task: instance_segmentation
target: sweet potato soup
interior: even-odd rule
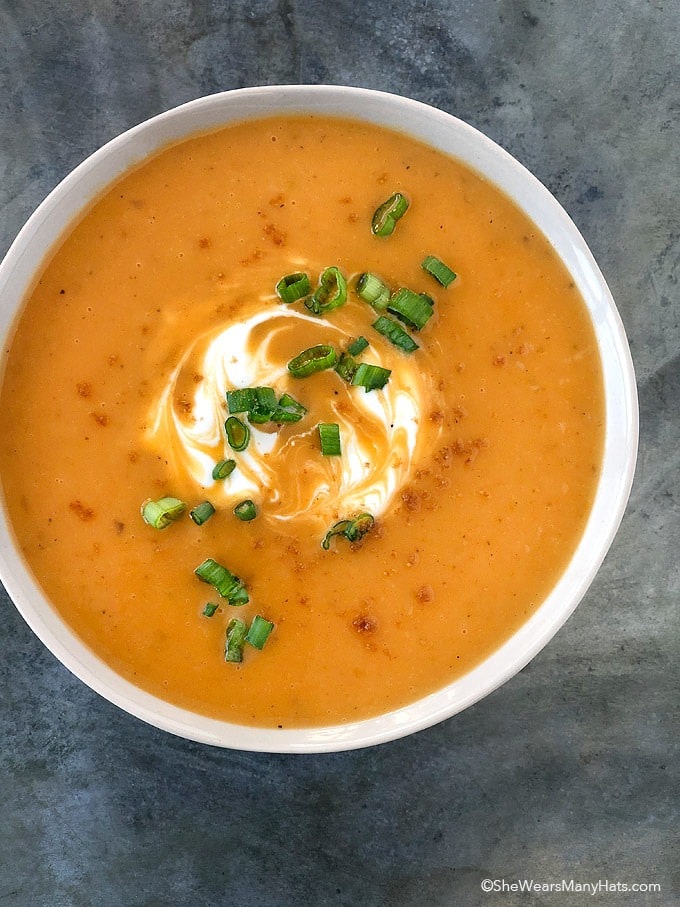
[[[54,253],[27,301],[5,358],[0,411],[0,475],[10,520],[27,563],[65,621],[106,663],[135,684],[188,710],[241,723],[285,728],[345,722],[395,709],[445,685],[491,654],[526,620],[554,585],[579,541],[594,496],[603,446],[604,399],[598,347],[584,302],[545,238],[507,198],[474,171],[404,135],[342,119],[296,116],[239,123],[171,146],[130,172],[94,203]]]

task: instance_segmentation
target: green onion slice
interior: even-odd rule
[[[441,285],[446,288],[456,279],[456,273],[443,262],[435,256],[431,255],[427,255],[420,266],[435,279]]]
[[[245,585],[241,584],[234,592],[228,600],[230,605],[235,606],[239,606],[247,604],[249,601],[249,596]]]
[[[354,376],[358,367],[358,364],[354,358],[344,351],[338,359],[335,369],[342,379],[351,384]]]
[[[369,345],[368,340],[364,336],[360,336],[349,344],[347,351],[350,356],[356,356],[362,354]]]
[[[189,514],[194,523],[200,526],[213,516],[216,511],[213,505],[209,501],[205,501],[192,509]]]
[[[212,473],[212,478],[215,480],[222,480],[228,477],[233,472],[236,467],[236,461],[232,459],[223,459],[214,466]]]
[[[253,424],[263,424],[270,421],[272,414],[277,406],[277,401],[274,389],[270,387],[257,387],[252,389],[252,403],[248,411],[248,419]]]
[[[226,392],[226,400],[230,414],[247,412],[249,421],[254,424],[263,424],[270,421],[277,423],[296,422],[302,418],[307,411],[305,407],[288,394],[283,394],[277,402],[275,391],[270,387],[256,387],[232,390]]]
[[[381,316],[371,325],[375,330],[384,336],[396,347],[408,353],[412,353],[419,348],[419,344],[394,320],[385,316]]]
[[[253,501],[249,499],[245,499],[236,505],[233,509],[235,516],[240,520],[245,522],[252,521],[257,515],[257,508]]]
[[[295,272],[281,278],[276,285],[276,291],[283,303],[292,303],[310,294],[311,292],[311,283],[307,274],[303,272]]]
[[[329,550],[331,539],[337,535],[345,535],[345,533],[351,524],[351,520],[341,520],[333,525],[328,531],[324,537],[321,544],[325,550]]]
[[[177,498],[171,497],[164,497],[156,501],[148,500],[142,505],[141,514],[144,521],[149,525],[156,529],[164,529],[183,515],[186,509],[186,504]]]
[[[269,421],[271,415],[277,404],[275,390],[269,387],[237,388],[226,392],[226,400],[230,414],[246,412],[250,421],[254,424],[262,424]]]
[[[433,306],[429,297],[406,288],[400,288],[391,296],[386,310],[396,316],[409,326],[416,330],[420,330],[433,315]]]
[[[247,448],[250,438],[250,429],[239,419],[235,416],[230,416],[225,423],[225,430],[228,442],[231,448],[239,453]]]
[[[358,277],[355,289],[357,295],[364,301],[368,303],[379,312],[385,309],[390,298],[391,292],[388,286],[376,274],[369,272],[364,272]]]
[[[402,193],[396,192],[378,207],[373,215],[371,229],[373,234],[380,237],[385,237],[389,236],[394,232],[397,222],[406,212],[409,206],[409,199]]]
[[[337,355],[333,347],[327,344],[319,344],[303,351],[288,363],[288,370],[294,377],[301,378],[306,377],[316,372],[332,368],[335,364],[337,360]]]
[[[360,514],[350,522],[350,526],[344,532],[345,537],[351,542],[357,541],[369,532],[373,527],[375,522],[374,517],[369,513],[365,512]]]
[[[226,391],[226,399],[228,410],[230,414],[236,414],[246,412],[253,406],[254,398],[254,388],[238,388]]]
[[[323,548],[327,551],[330,547],[331,539],[335,536],[342,536],[351,542],[356,542],[369,532],[374,525],[375,521],[371,513],[363,512],[353,519],[348,519],[342,520],[336,523],[329,529],[321,543]]]
[[[337,423],[319,423],[318,428],[322,455],[327,456],[339,456],[342,452],[341,447],[340,428]]]
[[[206,603],[202,612],[202,615],[209,618],[213,616],[217,611],[219,606],[217,604],[210,602]]]
[[[364,363],[360,363],[357,367],[351,380],[351,384],[355,386],[363,386],[366,392],[376,389],[382,389],[388,381],[391,374],[391,370],[375,365]]]
[[[300,421],[307,412],[306,408],[289,394],[283,394],[279,400],[277,406],[272,413],[270,420],[278,424],[287,423],[292,423]]]
[[[325,269],[319,279],[319,284],[311,297],[304,303],[315,315],[322,315],[345,304],[347,297],[347,284],[344,276],[338,267],[333,266]]]
[[[274,624],[257,614],[253,619],[250,627],[245,638],[249,644],[260,650],[262,649],[274,628]]]
[[[215,588],[219,595],[227,600],[230,605],[240,605],[245,604],[250,600],[246,588],[240,579],[231,573],[228,569],[211,558],[207,558],[193,571],[199,579]]]
[[[247,633],[247,628],[245,622],[239,618],[235,618],[230,620],[227,626],[227,631],[225,651],[225,661],[236,663],[240,663],[243,658],[243,649]]]

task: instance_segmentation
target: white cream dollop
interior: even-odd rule
[[[293,379],[287,371],[287,358],[280,355],[288,332],[316,332],[338,349],[345,348],[352,335],[338,322],[314,317],[294,308],[265,301],[247,320],[213,328],[190,344],[168,376],[160,398],[155,401],[149,422],[148,439],[155,450],[170,462],[172,468],[201,486],[216,506],[249,497],[259,503],[261,513],[282,522],[305,516],[323,525],[366,511],[377,517],[385,512],[397,491],[406,484],[417,460],[428,378],[412,357],[406,357],[379,338],[361,358],[392,370],[385,389],[366,392],[363,388],[349,386],[336,374],[329,373],[333,389],[323,397],[324,417],[315,412],[314,382],[321,376]],[[235,454],[227,444],[224,429],[227,389],[271,385],[279,395],[287,391],[309,408],[301,422],[279,428],[250,425],[251,439],[246,451]],[[319,448],[317,423],[332,420],[340,425],[342,456],[324,457]],[[239,465],[226,481],[214,481],[211,474],[216,461],[233,457]],[[176,406],[179,382],[192,387],[192,399],[182,407]],[[201,377],[191,385],[186,376],[188,371]]]

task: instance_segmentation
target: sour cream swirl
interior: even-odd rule
[[[383,390],[367,392],[362,388],[349,386],[335,373],[322,373],[300,381],[289,376],[286,357],[280,353],[302,331],[323,333],[323,340],[342,350],[353,336],[341,322],[313,317],[295,308],[265,302],[244,321],[214,327],[190,343],[168,375],[160,397],[154,402],[147,435],[152,447],[171,463],[172,468],[202,487],[216,506],[249,497],[260,503],[261,512],[283,524],[301,517],[324,525],[365,510],[379,518],[414,471],[421,443],[421,424],[429,390],[427,374],[421,364],[391,348],[381,337],[362,358],[392,370],[389,382]],[[227,444],[224,430],[226,390],[269,385],[281,394],[287,391],[309,408],[301,422],[283,427],[250,425],[251,439],[246,450],[236,455]],[[340,425],[342,456],[325,458],[319,448],[317,425],[321,421],[334,421]],[[214,463],[229,456],[237,460],[238,467],[225,482],[212,480]],[[178,387],[192,387],[191,399],[179,401]],[[187,375],[195,375],[193,386]]]

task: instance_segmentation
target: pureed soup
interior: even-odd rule
[[[604,396],[598,349],[587,311],[573,281],[542,234],[504,195],[468,167],[408,137],[365,123],[314,116],[290,116],[239,123],[167,148],[129,173],[94,203],[53,255],[27,301],[8,351],[0,403],[0,476],[11,523],[27,562],[57,610],[83,641],[123,677],[164,699],[202,714],[246,724],[286,728],[341,723],[389,711],[444,686],[497,649],[540,605],[575,551],[593,499],[603,448]]]

